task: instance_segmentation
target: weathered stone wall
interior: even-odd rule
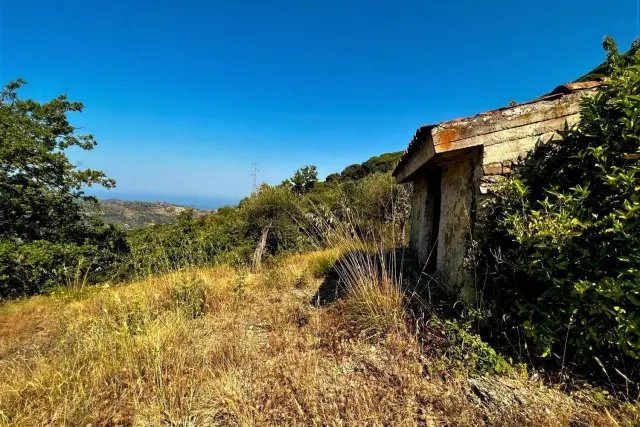
[[[477,185],[475,178],[475,172],[481,156],[479,149],[466,153],[458,158],[445,164],[442,171],[440,220],[438,238],[437,264],[444,286],[451,292],[457,292],[469,278],[468,272],[464,267],[464,261],[475,218],[475,192]]]
[[[470,150],[439,167],[428,171],[422,170],[417,173],[414,183],[414,194],[412,202],[411,229],[411,247],[415,249],[424,268],[428,261],[434,265],[438,272],[443,285],[451,292],[456,292],[467,279],[467,274],[463,266],[468,241],[473,224],[475,208],[475,194],[479,185],[477,172],[481,159],[481,150]],[[437,228],[434,228],[434,222],[438,222]]]

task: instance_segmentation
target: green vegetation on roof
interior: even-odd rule
[[[609,61],[605,61],[589,72],[576,80],[574,82],[581,82],[599,80],[610,75],[610,70],[608,64]],[[639,39],[635,39],[627,52],[619,55],[619,57],[623,65],[630,65],[634,55],[638,50],[640,43]],[[609,48],[612,40],[610,38],[606,38],[603,42],[605,49]],[[615,49],[615,53],[617,54],[617,49]]]

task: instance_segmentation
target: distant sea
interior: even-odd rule
[[[237,205],[240,200],[238,197],[216,196],[185,195],[158,194],[97,190],[87,189],[86,194],[94,196],[100,199],[118,199],[131,201],[162,202],[192,207],[200,209],[216,209],[224,206]]]

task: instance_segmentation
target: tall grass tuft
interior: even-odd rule
[[[310,236],[318,249],[337,248],[342,254],[333,267],[339,278],[338,286],[342,286],[346,297],[343,303],[345,318],[368,336],[376,336],[405,330],[406,321],[405,296],[402,287],[402,272],[397,259],[397,252],[393,246],[396,241],[393,226],[376,228],[369,226],[363,230],[358,225],[356,214],[351,211],[346,218],[337,218],[328,209],[317,208],[315,214],[310,215]]]

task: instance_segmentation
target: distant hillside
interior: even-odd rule
[[[116,199],[100,199],[99,207],[91,211],[90,215],[97,217],[106,223],[120,225],[127,229],[135,229],[157,224],[169,224],[176,223],[179,214],[189,208],[184,206],[163,202],[153,202],[131,201]],[[318,190],[324,185],[329,185],[333,183],[358,180],[378,172],[390,172],[395,166],[402,155],[402,151],[387,153],[373,157],[360,164],[353,164],[346,167],[342,172],[329,175],[324,183],[320,183]],[[198,216],[214,213],[215,210],[194,209],[194,213]]]
[[[121,225],[128,229],[134,229],[156,224],[167,224],[176,223],[179,214],[189,208],[184,206],[160,202],[127,201],[118,199],[102,199],[99,206],[93,214],[108,224],[114,224]],[[194,209],[195,215],[205,215],[214,211]]]

